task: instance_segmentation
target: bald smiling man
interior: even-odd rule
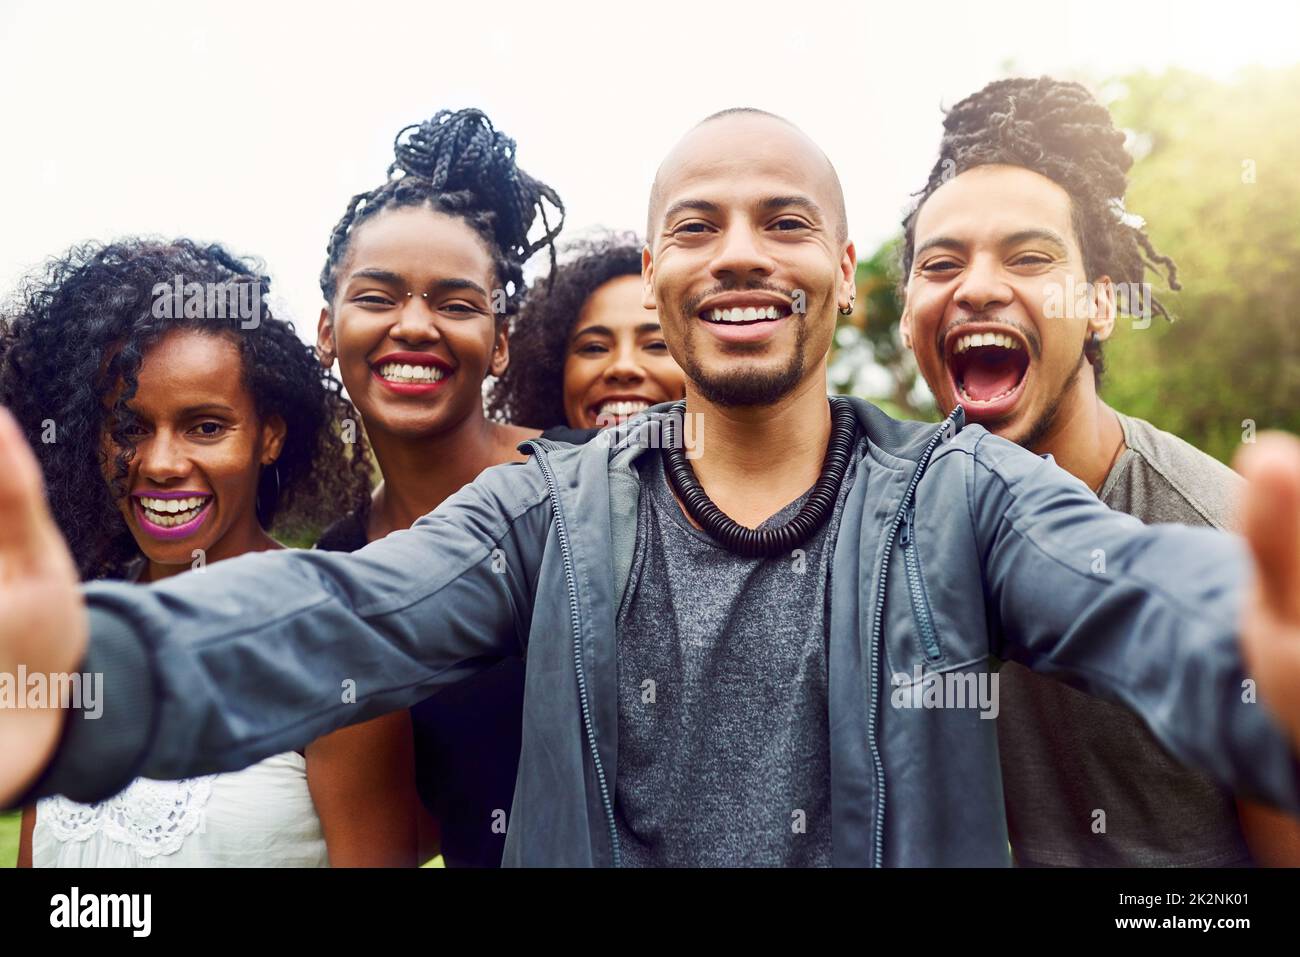
[[[894,421],[864,401],[827,395],[826,364],[837,314],[851,309],[855,261],[837,179],[823,152],[789,122],[755,110],[716,114],[690,130],[658,169],[644,258],[644,305],[658,310],[670,349],[688,374],[685,402],[657,406],[582,448],[532,439],[527,462],[493,468],[413,526],[350,554],[288,550],[242,557],[149,587],[105,582],[80,587],[44,506],[34,460],[9,419],[0,420],[0,670],[103,672],[104,715],[93,721],[72,710],[0,711],[0,800],[13,802],[59,792],[81,801],[105,798],[136,775],[166,778],[237,769],[343,726],[410,705],[509,654],[527,659],[523,745],[504,863],[519,865],[1008,865],[994,716],[998,710],[989,656],[1021,661],[1132,707],[1173,754],[1235,789],[1300,812],[1300,772],[1288,733],[1299,733],[1300,653],[1300,450],[1285,436],[1255,446],[1245,541],[1211,530],[1148,526],[1105,508],[1085,486],[1052,464],[953,415],[938,426]],[[1279,711],[1240,701],[1246,648],[1261,695]],[[1092,572],[1094,549],[1106,550],[1108,575]],[[683,449],[682,433],[708,439]]]

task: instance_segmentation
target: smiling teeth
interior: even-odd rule
[[[1021,350],[1019,342],[1012,337],[995,333],[976,333],[963,336],[958,339],[953,350],[954,354],[959,354],[971,348],[983,346],[997,346],[1008,349]]]
[[[614,416],[623,417],[638,414],[649,408],[650,404],[644,401],[608,401],[600,405],[598,409],[598,416]]]
[[[145,509],[152,512],[163,514],[186,512],[197,508],[205,503],[210,496],[198,496],[186,498],[163,499],[141,496],[139,500]]]
[[[378,370],[380,376],[386,380],[398,383],[429,383],[439,381],[447,376],[445,371],[435,366],[416,365],[397,363],[383,363]]]
[[[210,495],[177,499],[163,499],[144,497],[139,498],[146,519],[152,524],[162,527],[173,527],[185,524],[197,518],[209,501]]]
[[[727,309],[720,309],[716,308],[709,311],[709,318],[711,322],[728,323],[753,322],[760,320],[772,320],[781,318],[784,313],[781,308],[774,306],[766,307],[739,307]]]

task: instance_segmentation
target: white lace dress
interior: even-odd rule
[[[328,858],[321,825],[307,787],[305,758],[293,751],[269,758],[241,771],[175,781],[136,780],[117,796],[90,806],[57,797],[39,801],[32,841],[33,864],[37,867],[328,867]]]

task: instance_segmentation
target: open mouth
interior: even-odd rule
[[[184,537],[191,534],[201,526],[207,515],[214,497],[210,494],[192,493],[178,496],[141,493],[133,496],[134,505],[141,528],[155,537],[171,539]]]
[[[455,372],[439,359],[430,355],[413,353],[389,354],[372,364],[372,376],[391,390],[401,394],[422,393],[436,389]]]
[[[1024,344],[1017,336],[993,332],[974,332],[957,335],[950,346],[948,366],[958,397],[969,413],[1004,413],[1013,406],[1023,387],[1031,360]]]

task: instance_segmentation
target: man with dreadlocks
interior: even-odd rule
[[[994,721],[984,720],[989,656],[1014,657],[1134,706],[1174,754],[1236,789],[1300,810],[1300,589],[1300,442],[1268,436],[1250,450],[1249,555],[1244,543],[1216,530],[1147,525],[1111,510],[1060,468],[954,414],[942,425],[896,422],[862,400],[826,395],[826,363],[838,313],[851,311],[855,264],[838,177],[824,152],[789,122],[754,108],[711,115],[689,131],[662,162],[652,189],[643,264],[643,306],[656,309],[670,350],[687,375],[685,401],[658,405],[581,447],[530,439],[528,462],[495,466],[416,523],[348,556],[317,551],[242,557],[149,587],[96,584],[80,590],[42,498],[35,462],[10,420],[0,413],[0,670],[103,672],[105,711],[95,722],[64,710],[0,711],[0,800],[66,791],[85,800],[112,792],[134,773],[164,778],[239,766],[339,727],[412,703],[509,655],[526,655],[522,748],[504,853],[508,865],[1007,865],[1009,859]],[[1247,656],[1267,709],[1239,698]],[[1114,574],[1091,574],[1091,550],[1101,547]],[[340,683],[351,682],[356,698],[339,701]]]
[[[1045,78],[999,80],[956,104],[946,115],[939,157],[916,205],[905,220],[902,333],[943,412],[961,406],[966,418],[1039,454],[1050,455],[1112,507],[1149,523],[1169,522],[1227,528],[1243,482],[1232,470],[1174,436],[1110,408],[1098,395],[1103,371],[1102,347],[1122,310],[1149,319],[1151,310],[1170,318],[1144,279],[1148,265],[1166,272],[1170,288],[1179,289],[1174,262],[1155,251],[1140,221],[1123,209],[1127,170],[1133,163],[1108,111],[1078,84]],[[1242,802],[1240,817],[1231,797],[1207,776],[1178,763],[1130,709],[1094,698],[1012,661],[1000,670],[999,740],[1011,843],[1019,864],[1044,866],[1234,866],[1252,862],[1300,862],[1300,828],[1272,809]]]

